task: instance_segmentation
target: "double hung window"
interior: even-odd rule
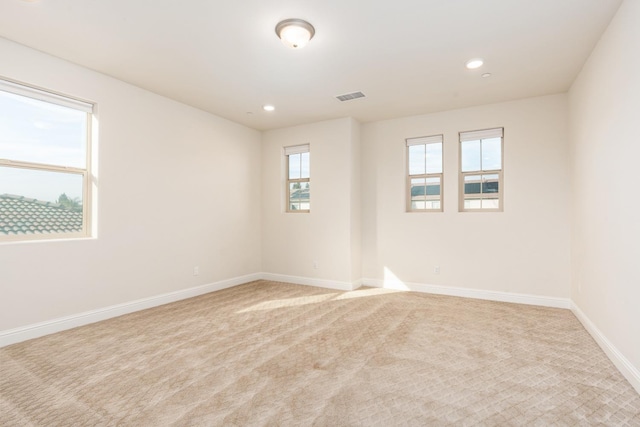
[[[442,198],[443,170],[443,135],[437,135],[428,137],[410,138],[406,140],[407,148],[407,211],[412,212],[434,211],[441,212],[443,208]]]
[[[459,211],[503,211],[503,128],[496,128],[484,130],[465,132],[460,133],[460,190]]]
[[[302,213],[306,213],[310,212],[310,147],[308,143],[303,145],[284,147],[284,151],[286,162],[286,172],[287,176],[286,183],[286,199],[287,203],[286,208],[286,212]]]
[[[79,100],[8,81],[0,80],[0,240],[19,240],[66,237],[82,237],[89,235],[90,179],[90,142],[93,105]]]

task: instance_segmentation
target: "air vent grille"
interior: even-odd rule
[[[336,96],[337,99],[343,102],[346,101],[365,97],[365,96],[362,92],[358,91],[359,92],[355,92]]]

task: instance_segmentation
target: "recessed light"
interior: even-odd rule
[[[468,61],[467,61],[465,65],[467,69],[476,69],[482,66],[484,62],[483,59],[477,58],[476,58]]]
[[[263,105],[263,107],[262,107],[264,111],[266,111],[270,112],[275,110],[275,107],[272,105]]]
[[[481,75],[482,78],[486,78],[491,77],[491,73],[485,73]]]

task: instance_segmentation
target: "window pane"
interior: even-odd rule
[[[289,202],[290,210],[309,210],[310,204],[310,182],[293,182],[289,184]]]
[[[301,175],[301,154],[293,154],[288,156],[289,175],[289,179],[300,179]]]
[[[430,198],[439,198],[441,191],[440,178],[438,177],[433,177],[431,178],[427,178],[426,181],[426,195]],[[433,196],[438,196],[436,197]]]
[[[464,194],[481,194],[481,175],[470,175],[464,177]]]
[[[41,163],[82,168],[86,168],[87,113],[58,105],[6,92],[0,90],[0,158],[26,162]]]
[[[425,145],[424,144],[420,145],[413,145],[408,147],[409,151],[409,175],[420,175],[426,173],[426,156]]]
[[[411,204],[411,209],[414,210],[421,210],[426,209],[427,203],[427,202],[423,200],[420,200],[414,201],[412,199]]]
[[[482,200],[480,199],[465,199],[464,202],[464,209],[481,209],[482,207]]]
[[[441,185],[439,177],[431,177],[427,178],[411,178],[411,209],[415,210],[436,209],[440,210],[440,199]]]
[[[299,193],[299,200],[301,204],[301,209],[306,210],[308,210],[310,206],[310,183],[308,182],[302,182],[304,183],[300,183],[301,187]]]
[[[411,178],[411,202],[417,201],[424,200],[426,195],[426,178]]]
[[[83,177],[79,174],[35,170],[9,167],[0,167],[0,194],[5,194],[34,199],[43,202],[50,202],[55,203],[59,200],[61,195],[65,194],[69,199],[78,200],[79,205],[82,206],[83,186]]]
[[[303,178],[310,178],[310,152],[300,153],[301,159],[301,172],[300,177]]]
[[[83,232],[83,175],[5,167],[0,167],[0,235],[59,233]]]
[[[499,199],[482,199],[482,209],[499,209]]]
[[[482,193],[499,193],[499,174],[492,174],[490,175],[482,175]]]
[[[482,139],[482,170],[499,170],[502,168],[501,151],[501,138]]]
[[[434,143],[426,145],[426,173],[442,173],[443,166],[442,165],[443,154],[442,151],[442,143]]]
[[[481,170],[481,159],[480,140],[474,141],[467,141],[461,142],[461,168],[462,172],[478,171]]]
[[[294,183],[289,183],[289,201],[292,202],[298,202],[300,195],[301,186],[299,182],[292,182]]]

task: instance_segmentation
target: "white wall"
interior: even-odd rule
[[[361,125],[356,121],[351,118],[351,150],[350,154],[351,168],[351,189],[350,187],[351,211],[351,231],[351,281],[357,285],[362,277],[362,185],[361,181],[362,167],[362,162],[361,129]]]
[[[636,388],[640,389],[640,234],[640,205],[638,180],[640,152],[639,124],[640,112],[640,61],[638,54],[640,43],[640,2],[627,0],[622,5],[570,90],[570,118],[573,208],[572,217],[572,298],[575,304],[618,351],[635,366]]]
[[[363,124],[347,118],[264,132],[258,132],[0,38],[0,75],[96,102],[99,124],[98,239],[0,244],[0,331],[262,271],[276,276],[318,279],[318,283],[357,286],[360,277],[380,282],[393,281],[562,298],[569,297],[603,337],[631,364],[632,375],[640,366],[640,270],[635,266],[640,252],[640,225],[635,183],[636,161],[640,156],[636,125],[640,102],[637,48],[640,44],[640,2],[625,1],[568,94],[557,95]],[[458,213],[458,131],[505,127],[504,213]],[[444,213],[405,213],[405,137],[445,135]],[[311,214],[285,214],[283,146],[311,143]],[[200,266],[200,276],[191,275],[195,265]]]
[[[412,283],[564,298],[569,297],[569,213],[567,123],[567,100],[564,94],[364,124],[362,129],[363,165],[363,276],[378,281]],[[504,213],[458,213],[458,132],[504,126]],[[444,213],[407,213],[405,206],[405,138],[444,134]],[[436,266],[440,266],[440,274],[433,273]]]
[[[299,277],[330,282],[339,287],[350,287],[355,276],[359,277],[359,261],[354,253],[357,249],[359,236],[352,236],[353,228],[357,228],[359,203],[353,194],[357,189],[359,178],[353,176],[358,165],[354,158],[359,149],[358,123],[347,118],[263,132],[262,159],[262,260],[263,271],[270,274]],[[310,183],[311,213],[285,213],[285,168],[283,147],[310,143]],[[318,268],[313,267],[316,260]]]
[[[0,38],[0,75],[98,103],[98,239],[0,244],[0,332],[70,315],[263,271],[274,276],[318,279],[314,284],[357,286],[360,277],[376,282],[401,282],[572,299],[581,315],[613,359],[626,365],[625,375],[640,385],[640,270],[636,266],[640,251],[640,224],[635,174],[640,153],[636,125],[640,104],[640,61],[636,52],[640,42],[640,1],[625,1],[568,94],[556,95],[364,124],[348,118],[261,133]],[[458,131],[505,127],[504,213],[458,213]],[[405,213],[405,137],[445,135],[444,213]],[[311,214],[285,214],[283,146],[311,143]],[[200,276],[191,275],[195,265],[200,266]]]
[[[260,272],[260,180],[261,172],[260,133],[86,69],[0,38],[0,75],[52,90],[97,102],[99,127],[98,212],[98,239],[0,244],[0,331],[248,274]],[[192,273],[197,264],[201,274],[195,278]]]

